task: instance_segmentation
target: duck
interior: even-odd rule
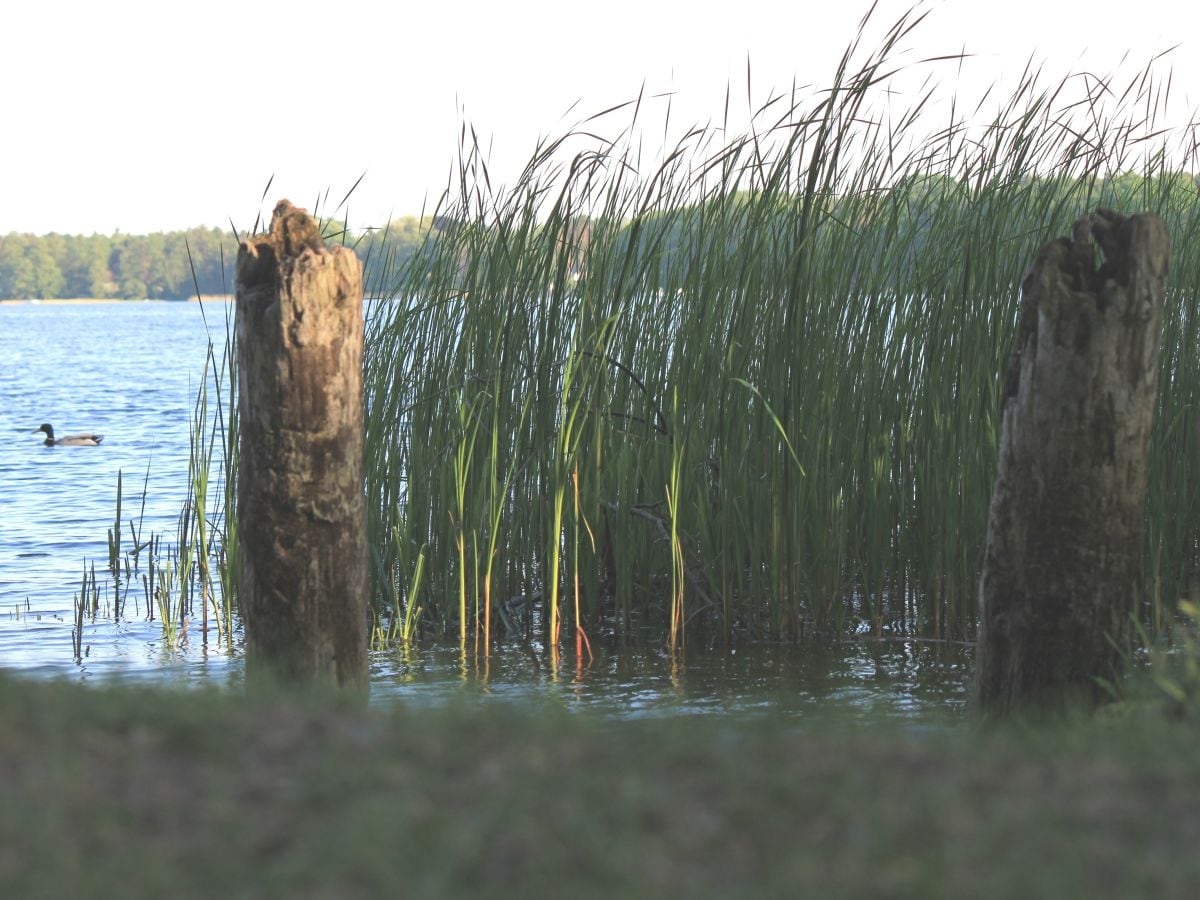
[[[53,427],[49,423],[44,423],[31,433],[36,434],[43,433],[47,436],[43,443],[47,446],[98,446],[103,439],[103,434],[85,433],[70,435],[55,439]]]

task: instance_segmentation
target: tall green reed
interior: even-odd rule
[[[99,606],[99,588],[95,574],[95,566],[85,566],[78,593],[73,598],[73,613],[72,640],[73,658],[78,665],[89,652],[84,646],[84,624],[85,618],[95,619]]]
[[[558,645],[565,499],[577,490],[579,520],[597,523],[593,540],[572,544],[569,576],[581,599],[571,616],[624,636],[648,630],[670,645],[678,639],[683,583],[710,599],[686,617],[688,628],[727,642],[741,635],[783,639],[853,630],[970,638],[974,628],[976,584],[997,453],[1000,381],[1011,345],[1020,280],[1039,246],[1096,206],[1160,213],[1175,238],[1148,509],[1146,619],[1159,629],[1196,578],[1200,491],[1197,404],[1198,196],[1195,123],[1166,128],[1167,81],[1151,66],[1125,83],[1089,75],[1050,81],[1030,66],[1009,93],[967,107],[896,61],[920,15],[911,12],[868,47],[866,22],[824,90],[774,95],[754,110],[744,134],[722,125],[686,129],[661,157],[647,164],[640,141],[645,97],[608,111],[538,146],[514,185],[498,186],[475,135],[464,127],[457,171],[434,214],[423,249],[389,275],[367,329],[368,491],[376,547],[426,547],[427,622],[435,633],[456,621],[438,602],[450,585],[478,567],[445,523],[486,535],[485,621],[501,595],[542,599],[541,637]],[[455,458],[459,410],[487,401],[471,459]],[[379,586],[404,586],[412,566],[386,548],[376,556]],[[901,108],[892,93],[905,78],[910,104]]]

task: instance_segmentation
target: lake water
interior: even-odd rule
[[[148,621],[139,590],[130,591],[131,609],[123,621],[86,626],[89,658],[75,666],[71,637],[74,603],[85,566],[107,567],[107,535],[116,515],[118,473],[123,473],[123,520],[140,519],[144,530],[173,535],[186,490],[191,411],[204,370],[208,342],[200,305],[188,303],[20,304],[0,303],[0,666],[41,674],[157,673],[164,664],[204,669],[205,659],[189,654],[179,660],[163,649],[160,623]],[[82,430],[105,434],[101,447],[46,447],[31,431],[43,422],[51,423],[59,436]],[[225,306],[205,307],[217,342],[224,339]],[[122,525],[125,545],[131,543],[127,524]]]
[[[153,530],[172,539],[186,490],[190,422],[209,344],[205,315],[218,349],[223,345],[227,306],[187,303],[19,304],[0,302],[0,667],[32,676],[94,681],[112,678],[175,684],[201,683],[237,687],[241,677],[240,646],[224,646],[192,622],[185,643],[170,646],[156,614],[151,618],[141,587],[132,587],[122,616],[102,615],[83,624],[81,660],[73,648],[74,604],[85,568],[95,564],[103,606],[111,607],[113,589],[107,578],[107,536],[116,512],[118,473],[122,473],[124,547],[129,545],[129,519],[140,520],[144,538]],[[674,662],[655,648],[597,648],[596,660],[578,666],[570,657],[554,672],[541,648],[517,644],[499,647],[490,660],[461,659],[455,648],[421,647],[406,655],[392,649],[372,654],[372,697],[381,704],[397,698],[413,704],[539,700],[616,715],[730,714],[803,716],[834,704],[853,714],[909,719],[963,710],[970,650],[961,646],[896,641],[887,643],[850,642],[824,654],[793,647],[744,646],[731,650],[689,651],[684,662]],[[31,431],[45,421],[61,434],[90,430],[106,435],[99,448],[45,447]]]

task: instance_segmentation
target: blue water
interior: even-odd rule
[[[123,551],[128,552],[130,520],[172,542],[187,489],[189,429],[210,343],[205,315],[219,354],[225,338],[227,306],[189,303],[14,304],[0,302],[0,667],[32,676],[237,685],[241,677],[240,634],[223,643],[193,615],[184,642],[169,644],[157,614],[151,615],[140,583],[130,586],[122,616],[112,615],[115,587],[107,576],[107,536],[115,521],[118,473],[123,473]],[[594,661],[565,658],[555,671],[541,647],[518,643],[498,647],[490,660],[462,659],[455,648],[423,646],[406,655],[393,649],[372,653],[372,697],[382,704],[399,698],[416,706],[452,702],[545,701],[622,716],[717,714],[805,716],[833,705],[857,715],[914,719],[963,709],[970,651],[960,646],[898,642],[883,644],[851,643],[825,655],[797,648],[747,646],[704,652],[691,648],[682,664],[651,648],[597,647]],[[85,569],[96,566],[102,614],[84,621],[81,658],[76,660],[72,639],[74,601]],[[92,430],[105,435],[100,447],[45,447],[32,430],[47,421],[61,434]]]
[[[186,493],[189,425],[208,353],[207,317],[219,352],[224,342],[226,306],[189,303],[0,304],[0,665],[33,673],[89,675],[104,672],[175,677],[209,665],[206,653],[179,653],[163,645],[161,623],[149,620],[141,587],[129,591],[130,606],[124,619],[85,624],[86,660],[76,665],[71,640],[74,603],[85,567],[106,568],[108,559],[107,536],[116,516],[118,473],[123,473],[122,537],[125,550],[131,546],[130,520],[141,527],[143,539],[153,531],[173,537]],[[104,434],[100,447],[46,447],[31,431],[46,421],[62,436],[79,430]],[[112,590],[100,572],[102,602],[112,600]],[[219,656],[218,665],[228,666],[228,655]]]

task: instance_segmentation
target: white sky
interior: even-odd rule
[[[283,196],[307,208],[326,188],[335,202],[366,172],[348,207],[351,227],[381,224],[393,215],[415,214],[444,187],[464,119],[493,144],[492,171],[511,181],[539,137],[646,91],[674,93],[672,119],[690,123],[721,119],[727,84],[744,110],[749,57],[754,100],[761,102],[771,87],[830,82],[837,59],[855,33],[869,0],[668,0],[508,0],[391,0],[200,0],[62,0],[6,4],[0,19],[0,232],[141,233],[205,225],[249,227],[269,178],[275,175],[264,209]],[[965,49],[977,55],[965,70],[976,87],[1020,70],[1031,53],[1057,75],[1077,67],[1112,74],[1128,51],[1130,73],[1173,44],[1174,93],[1187,95],[1188,109],[1200,103],[1200,5],[1192,0],[1141,0],[1132,4],[1091,0],[929,0],[930,15],[907,40],[911,60]],[[916,0],[880,0],[875,34]]]

